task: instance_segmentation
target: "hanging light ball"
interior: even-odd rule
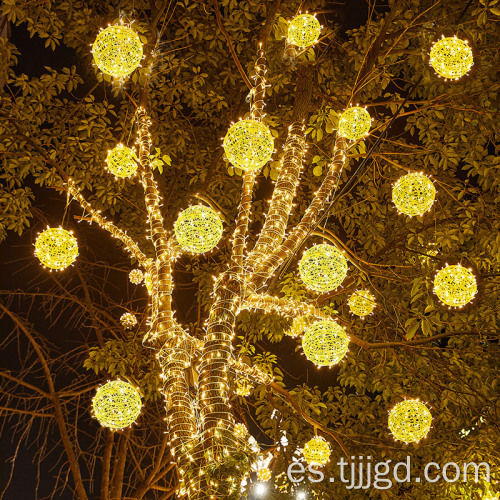
[[[374,309],[376,304],[375,299],[371,293],[367,290],[358,290],[353,293],[350,297],[348,301],[348,305],[352,313],[363,318],[364,317],[372,313]]]
[[[247,171],[257,170],[264,166],[271,158],[274,148],[274,140],[268,127],[263,123],[257,120],[251,119],[244,119],[233,124],[229,129],[223,141],[223,147],[228,160],[235,167]]]
[[[180,245],[184,250],[198,254],[212,250],[218,243],[222,237],[223,229],[221,218],[212,208],[201,205],[193,205],[182,211],[175,222],[174,229],[177,240]]]
[[[130,282],[137,285],[141,283],[143,283],[142,282],[144,278],[144,273],[139,269],[133,269],[129,274],[129,278]]]
[[[236,394],[244,397],[249,396],[251,392],[252,386],[248,380],[246,379],[240,379],[237,381],[236,388]]]
[[[236,423],[234,427],[234,435],[238,438],[243,439],[248,435],[248,431],[246,427],[243,423]]]
[[[95,416],[103,426],[108,427],[114,430],[122,429],[131,425],[137,418],[141,410],[142,406],[141,398],[139,392],[129,383],[118,380],[106,383],[98,389],[93,399],[93,410]]]
[[[293,320],[292,325],[290,329],[285,331],[284,334],[294,338],[302,335],[306,328],[310,325],[312,320],[311,316],[307,315],[302,315],[300,316],[296,316]]]
[[[269,480],[271,478],[272,474],[269,468],[265,467],[261,467],[257,472],[257,479],[260,481],[265,482]]]
[[[421,173],[409,173],[398,179],[393,188],[392,193],[392,199],[399,212],[411,216],[418,216],[423,214],[430,209],[434,202],[436,190],[433,183],[429,177]]]
[[[348,267],[347,262],[342,252],[332,245],[326,244],[318,244],[308,249],[303,255],[299,263],[299,273],[302,280],[307,287],[315,291],[322,292],[327,292],[335,289],[342,283],[346,276]]]
[[[434,280],[434,291],[442,302],[448,306],[457,307],[461,307],[472,301],[477,291],[477,284],[476,279],[472,271],[459,264],[448,266],[438,271]]]
[[[434,70],[441,76],[448,79],[459,79],[469,71],[473,64],[473,56],[472,51],[467,41],[455,37],[444,37],[432,45],[430,53],[430,63]]]
[[[416,399],[403,401],[397,404],[390,410],[388,422],[389,427],[395,439],[405,442],[406,444],[419,441],[426,436],[430,429],[432,421],[432,416],[429,410],[425,404]]]
[[[301,48],[305,48],[317,42],[320,35],[321,27],[319,22],[314,15],[308,14],[300,14],[292,19],[289,25],[287,39],[289,43]]]
[[[56,270],[63,270],[73,263],[78,255],[78,248],[77,241],[71,232],[59,227],[60,228],[49,228],[38,235],[35,244],[35,255],[44,266]]]
[[[341,114],[339,120],[338,131],[341,136],[354,141],[362,138],[368,134],[371,126],[371,117],[368,111],[362,107],[350,107]]]
[[[333,320],[323,320],[315,323],[306,330],[302,339],[302,347],[307,358],[312,362],[319,366],[331,366],[343,359],[347,352],[350,339],[344,329]]]
[[[124,178],[131,176],[137,171],[138,165],[137,165],[135,152],[122,144],[118,144],[114,149],[109,150],[105,161],[110,172],[117,177]]]
[[[139,65],[143,56],[143,48],[139,36],[134,30],[129,27],[121,25],[113,25],[101,31],[96,38],[92,47],[92,53],[96,64],[102,72],[113,77],[120,78],[125,77],[132,73]]]
[[[321,466],[325,465],[328,461],[330,457],[331,452],[330,447],[328,443],[324,438],[320,436],[316,436],[307,442],[304,446],[303,451],[303,455],[306,462],[310,465]]]
[[[125,313],[121,316],[120,321],[122,325],[125,329],[129,329],[134,327],[137,323],[137,319],[135,315],[131,313],[127,312],[128,313]]]

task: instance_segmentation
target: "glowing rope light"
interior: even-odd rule
[[[434,280],[434,291],[442,302],[447,305],[454,307],[461,307],[472,301],[477,291],[477,283],[474,274],[468,269],[458,264],[446,267],[438,271]]]
[[[239,379],[237,382],[236,390],[236,394],[243,397],[248,396],[251,394],[252,385],[250,383],[247,379]]]
[[[121,316],[120,321],[122,325],[125,329],[128,329],[133,327],[138,324],[137,323],[137,319],[135,315],[129,312],[125,313]]]
[[[402,213],[411,216],[418,216],[423,214],[430,209],[434,202],[436,190],[431,180],[425,175],[421,173],[410,173],[398,179],[393,188],[392,193],[392,199],[397,209]]]
[[[376,304],[375,299],[371,293],[367,290],[358,290],[353,293],[350,297],[348,301],[348,305],[352,313],[360,317],[364,317],[370,314],[374,309]]]
[[[110,172],[117,177],[124,178],[131,176],[137,171],[138,165],[137,165],[135,152],[122,144],[118,144],[114,149],[109,150],[105,161]]]
[[[234,427],[234,435],[237,437],[241,439],[245,438],[248,434],[248,430],[244,424],[242,423],[236,423]]]
[[[266,482],[271,478],[272,474],[269,468],[265,467],[261,467],[257,472],[257,478],[259,481]]]
[[[444,37],[433,45],[430,52],[430,63],[434,70],[441,76],[448,79],[459,79],[469,71],[473,64],[473,56],[472,51],[467,41],[455,37]]]
[[[138,34],[132,29],[126,26],[120,25],[113,25],[101,31],[96,38],[92,47],[92,53],[96,64],[101,71],[108,75],[119,78],[127,76],[133,72],[140,64],[143,54],[143,49]]]
[[[142,282],[144,278],[144,273],[139,269],[133,269],[129,274],[129,278],[130,282],[137,285],[141,283],[143,283]]]
[[[331,452],[330,447],[328,443],[324,438],[320,436],[316,436],[307,442],[304,446],[303,450],[303,454],[304,458],[309,465],[323,466],[327,463],[330,457]]]
[[[371,117],[369,113],[365,108],[359,107],[350,107],[342,113],[339,119],[338,131],[341,136],[351,140],[358,140],[368,135],[371,125]]]
[[[339,362],[347,354],[349,343],[349,337],[343,328],[334,321],[330,320],[323,320],[315,323],[305,331],[302,341],[302,347],[307,358],[312,362],[319,366],[330,366]]]
[[[317,42],[319,38],[321,29],[321,25],[314,15],[306,14],[301,14],[292,19],[289,25],[287,38],[289,43],[301,48],[305,48]]]
[[[49,268],[57,270],[63,270],[73,263],[78,255],[78,248],[77,241],[71,232],[59,227],[60,228],[50,228],[40,233],[35,242],[35,255],[43,265]]]
[[[417,442],[426,436],[430,429],[432,421],[432,416],[426,405],[415,398],[414,400],[406,400],[397,404],[390,410],[388,422],[389,427],[395,439],[408,443]]]

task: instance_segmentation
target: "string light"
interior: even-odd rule
[[[419,441],[426,436],[430,429],[432,421],[432,416],[426,405],[417,399],[405,400],[397,404],[390,410],[388,422],[389,427],[395,439],[403,441],[407,444]]]
[[[129,279],[132,284],[134,284],[139,285],[144,279],[144,273],[139,269],[133,269],[129,274]]]
[[[296,316],[293,320],[291,328],[284,331],[285,335],[292,337],[297,337],[303,334],[304,330],[311,324],[312,316],[302,315],[300,316]]]
[[[299,273],[302,280],[308,288],[315,291],[322,292],[327,292],[335,289],[342,283],[346,276],[348,268],[346,260],[342,252],[332,245],[326,244],[319,244],[313,246],[304,253],[299,263]]]
[[[267,482],[272,476],[271,470],[267,467],[261,467],[257,472],[257,478],[258,480],[263,482]]]
[[[134,327],[137,323],[137,319],[135,315],[131,313],[127,312],[128,313],[124,313],[120,318],[120,321],[122,325],[125,329],[129,329]]]
[[[234,432],[235,436],[241,439],[244,439],[248,434],[248,430],[246,426],[242,423],[236,423],[234,427]]]
[[[371,125],[371,117],[368,111],[362,107],[350,107],[341,114],[339,120],[338,131],[341,136],[351,140],[358,140],[368,135]]]
[[[323,320],[315,323],[306,330],[302,339],[302,347],[307,358],[312,362],[319,366],[330,366],[339,362],[347,354],[349,343],[349,337],[343,328],[334,321],[330,320]]]
[[[392,199],[399,212],[411,216],[418,216],[423,214],[430,209],[434,202],[436,190],[433,183],[427,176],[422,173],[410,173],[398,179],[393,188],[392,193]]]
[[[133,150],[122,144],[118,144],[114,149],[109,150],[105,161],[110,172],[117,177],[124,178],[131,176],[137,171],[138,166],[136,160],[136,156]]]
[[[73,263],[78,255],[78,247],[76,239],[71,232],[60,227],[58,228],[49,228],[38,235],[35,244],[35,255],[43,265],[51,269],[58,270],[63,270]]]
[[[363,318],[364,317],[372,313],[374,309],[376,304],[375,299],[371,293],[367,290],[358,290],[353,293],[350,297],[348,301],[348,305],[352,313]]]
[[[240,379],[237,381],[236,388],[236,394],[243,397],[249,396],[251,393],[252,386],[248,380],[246,379]]]
[[[441,76],[447,79],[458,79],[465,75],[469,71],[473,64],[473,56],[472,51],[467,41],[455,37],[443,37],[433,45],[430,52],[430,63],[434,70]]]
[[[303,455],[305,460],[309,465],[318,466],[322,466],[326,464],[329,460],[331,452],[330,447],[328,443],[322,436],[316,436],[304,444]]]
[[[292,19],[288,28],[288,42],[300,48],[305,48],[317,42],[319,38],[321,30],[321,25],[314,15],[308,14],[301,14]]]
[[[477,292],[477,286],[476,279],[472,271],[458,264],[445,267],[438,271],[434,280],[434,291],[440,300],[446,305],[454,307],[461,307],[472,301]]]
[[[142,406],[141,398],[139,392],[129,383],[118,380],[106,383],[98,389],[93,399],[93,411],[100,424],[114,430],[122,429],[129,426],[135,422],[140,413]]]

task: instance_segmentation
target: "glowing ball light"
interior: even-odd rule
[[[117,177],[124,178],[131,176],[136,172],[138,167],[135,154],[133,150],[127,147],[122,144],[118,144],[114,149],[109,150],[105,161],[110,172]]]
[[[434,70],[441,76],[447,79],[459,79],[469,71],[473,64],[473,56],[472,51],[467,41],[455,37],[444,37],[433,45],[430,52],[430,63]]]
[[[426,436],[431,426],[432,420],[432,416],[426,405],[418,400],[405,400],[395,405],[391,410],[389,414],[388,425],[395,439],[405,442],[406,444],[419,441]]]
[[[299,273],[302,280],[307,287],[315,291],[322,292],[327,292],[335,289],[342,283],[346,276],[348,267],[347,262],[342,252],[332,245],[324,244],[318,244],[307,250],[303,255],[299,263]]]
[[[265,467],[261,467],[257,472],[257,479],[260,481],[265,482],[269,480],[271,478],[272,474],[269,468]]]
[[[274,141],[270,131],[266,125],[259,121],[251,119],[245,119],[234,123],[229,129],[224,139],[223,144],[225,153],[229,161],[233,166],[241,169],[247,171],[257,170],[264,166],[271,158],[274,148]]]
[[[331,453],[330,447],[327,441],[323,437],[317,436],[307,442],[304,446],[303,450],[303,454],[304,458],[309,465],[317,465],[321,466],[325,465],[328,461]]]
[[[125,428],[135,422],[141,410],[142,406],[141,398],[138,391],[129,383],[118,380],[116,381],[111,381],[100,387],[97,391],[93,399],[93,407],[94,415],[103,426],[116,430]]]
[[[78,248],[77,241],[71,232],[59,227],[60,228],[50,228],[40,233],[35,242],[35,254],[42,264],[47,267],[56,270],[63,270],[73,263],[78,255]]]
[[[285,334],[291,337],[297,337],[301,335],[311,322],[311,318],[306,315],[301,316],[296,316],[293,320],[292,325],[290,329],[285,331]]]
[[[434,291],[442,302],[447,305],[454,307],[461,307],[472,301],[477,291],[477,283],[474,274],[468,269],[460,265],[451,265],[439,270],[434,280]]]
[[[248,433],[248,431],[245,425],[241,423],[237,423],[234,427],[234,435],[238,438],[242,439],[246,437]]]
[[[120,78],[125,77],[132,73],[139,65],[143,56],[143,49],[138,34],[132,29],[126,26],[120,25],[113,25],[101,31],[96,38],[92,47],[92,53],[96,64],[102,72],[113,77]]]
[[[323,320],[315,323],[306,330],[302,339],[302,347],[307,358],[312,362],[319,366],[331,366],[343,359],[347,352],[350,339],[344,329],[333,320]]]
[[[127,329],[134,327],[137,323],[137,319],[135,315],[131,313],[125,313],[121,316],[120,321],[123,327]]]
[[[223,231],[223,227],[222,222],[218,214],[212,208],[201,205],[195,205],[189,207],[180,213],[175,223],[174,228],[175,234],[178,242],[184,250],[199,254],[212,250],[217,245],[221,238]]]
[[[137,285],[141,283],[142,283],[143,279],[144,279],[144,275],[142,271],[138,269],[133,269],[129,274],[129,278],[130,282]]]
[[[244,379],[240,379],[237,381],[236,390],[236,394],[240,396],[248,396],[250,395],[252,386],[248,380]]]
[[[338,131],[341,136],[351,140],[357,140],[362,138],[368,134],[371,126],[371,117],[369,113],[365,108],[359,107],[350,107],[342,113],[339,119]]]
[[[375,299],[371,293],[367,290],[358,290],[353,293],[350,297],[348,301],[348,305],[352,313],[358,316],[363,317],[370,314],[374,309],[376,304]]]
[[[319,22],[314,15],[306,14],[301,14],[292,19],[289,25],[287,38],[289,43],[301,48],[305,48],[317,42],[320,35],[321,27]]]
[[[418,216],[423,214],[430,209],[434,202],[436,190],[431,180],[425,175],[421,173],[410,173],[398,179],[393,188],[392,193],[392,199],[399,212],[411,216]]]

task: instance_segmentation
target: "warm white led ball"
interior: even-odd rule
[[[330,366],[336,364],[345,357],[348,350],[349,342],[349,337],[346,332],[345,329],[332,320],[323,320],[315,323],[306,329],[302,339],[302,345],[305,355],[310,361],[319,366]]]
[[[371,293],[367,290],[358,290],[353,293],[350,297],[348,301],[348,305],[352,313],[362,318],[372,313],[374,309],[376,304],[375,299]]]
[[[393,188],[392,193],[392,199],[399,212],[411,216],[418,216],[422,215],[431,208],[434,202],[436,190],[433,183],[429,177],[421,173],[410,173],[398,179]]]
[[[137,171],[138,166],[136,160],[135,152],[133,150],[122,144],[118,144],[114,149],[109,150],[105,161],[109,171],[117,177],[124,178],[131,176]]]
[[[350,107],[342,113],[339,119],[338,131],[341,136],[351,140],[357,140],[362,138],[368,134],[371,126],[371,117],[369,113],[365,108],[359,107]]]
[[[260,481],[265,482],[269,480],[271,478],[272,474],[269,468],[265,467],[261,467],[257,472],[257,479]]]
[[[474,274],[468,269],[458,264],[446,267],[438,271],[434,280],[434,290],[439,299],[445,304],[454,307],[461,307],[472,301],[477,292],[477,283]]]
[[[317,42],[320,35],[321,27],[319,22],[314,15],[308,14],[301,14],[292,19],[289,25],[287,38],[289,43],[301,48],[305,48]]]
[[[459,79],[469,71],[473,64],[473,56],[472,51],[467,41],[455,37],[444,37],[433,45],[430,52],[430,64],[439,75],[448,79]]]
[[[324,438],[320,436],[316,436],[307,442],[304,446],[303,451],[303,455],[306,462],[310,465],[317,466],[321,466],[325,465],[328,461],[330,457],[331,452],[330,447],[328,443]]]
[[[121,316],[120,321],[122,325],[125,329],[129,329],[134,327],[137,323],[137,319],[135,315],[131,313],[127,312],[128,313],[125,313]]]
[[[59,227],[60,228],[50,228],[40,233],[35,242],[35,255],[40,261],[44,265],[49,268],[57,270],[63,270],[73,263],[78,255],[78,248],[77,241],[71,232]]]
[[[144,273],[139,269],[133,269],[129,274],[129,278],[130,282],[137,285],[141,283],[143,283],[142,282],[144,278]]]
[[[388,423],[389,427],[395,439],[408,443],[417,442],[426,436],[430,429],[432,421],[432,416],[426,405],[418,400],[406,400],[397,404],[390,410]]]

